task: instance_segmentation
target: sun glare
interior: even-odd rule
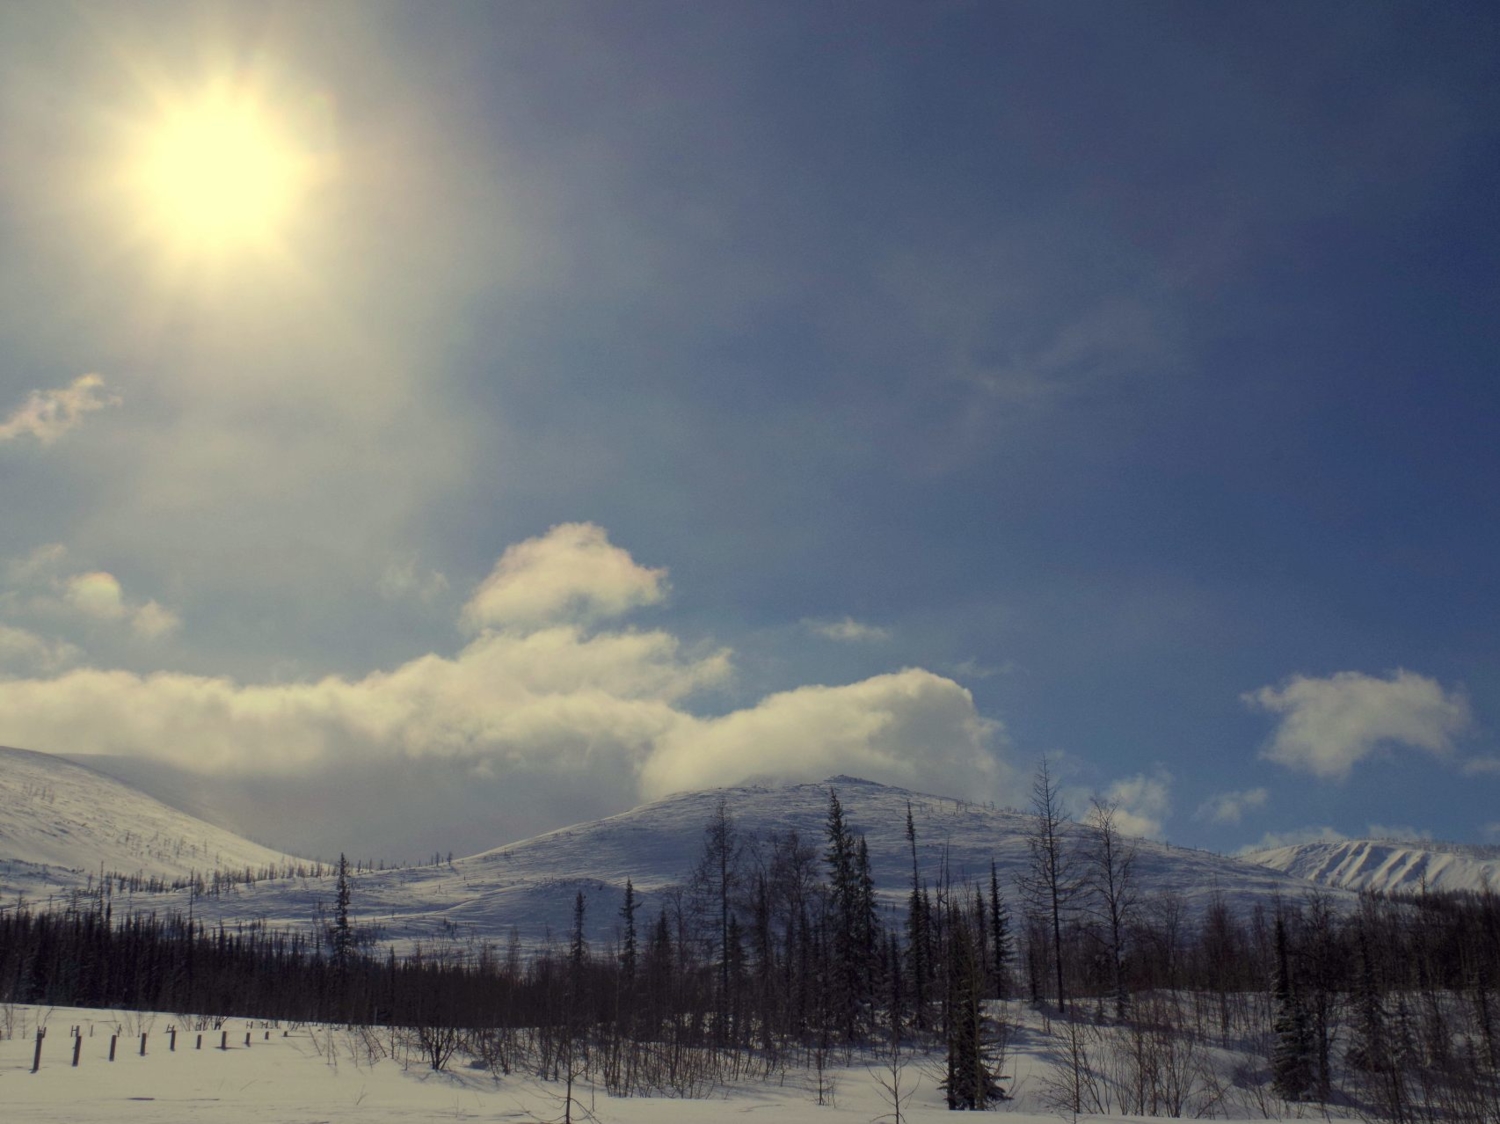
[[[143,232],[166,245],[179,257],[215,256],[245,250],[277,250],[310,183],[311,161],[253,96],[218,89],[198,99],[171,104],[154,120],[142,125],[129,164],[128,183],[140,207]]]

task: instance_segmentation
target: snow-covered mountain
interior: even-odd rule
[[[911,858],[904,832],[908,801],[915,821],[922,878],[935,885],[945,865],[952,883],[988,882],[992,858],[996,864],[1003,893],[1015,903],[1015,876],[1027,866],[1027,815],[843,777],[822,783],[772,787],[748,786],[676,795],[609,818],[565,828],[441,865],[359,873],[352,879],[353,915],[357,924],[377,929],[379,937],[403,947],[450,937],[503,941],[513,929],[528,947],[568,933],[575,894],[585,893],[591,940],[613,935],[627,877],[642,897],[642,917],[651,917],[688,878],[703,849],[704,829],[721,798],[747,848],[748,863],[766,859],[772,834],[796,833],[814,851],[820,876],[830,788],[836,790],[851,829],[867,838],[875,882],[886,906],[901,910],[911,879]],[[1305,894],[1313,886],[1295,876],[1228,857],[1139,840],[1136,872],[1145,895],[1173,894],[1193,917],[1216,895],[1237,910]],[[332,908],[332,879],[298,878],[235,887],[216,898],[198,898],[194,907],[200,917],[263,921],[290,927],[308,925]],[[145,908],[172,907],[157,896],[137,897]]]
[[[102,871],[168,880],[213,872],[277,866],[296,860],[177,810],[113,778],[57,756],[0,747],[0,893],[10,899],[21,893],[32,899],[86,885]]]
[[[1245,857],[1249,861],[1330,887],[1348,890],[1368,890],[1392,893],[1416,893],[1424,889],[1444,891],[1479,891],[1489,884],[1500,890],[1500,848],[1426,842],[1404,842],[1385,840],[1350,840],[1339,842],[1315,842],[1248,853]]]

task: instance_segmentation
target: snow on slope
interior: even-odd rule
[[[1244,856],[1247,860],[1327,886],[1349,890],[1370,890],[1391,893],[1417,893],[1423,888],[1442,891],[1479,891],[1488,883],[1500,890],[1500,849],[1428,842],[1421,843],[1371,840],[1350,840],[1341,842],[1315,842],[1249,853]]]
[[[172,808],[115,779],[53,755],[0,747],[0,890],[7,898],[21,892],[32,898],[50,892],[65,892],[105,872],[171,879],[213,872],[284,864],[288,857]]]
[[[820,875],[830,785],[837,790],[851,830],[866,835],[876,884],[886,907],[902,911],[911,876],[911,859],[904,833],[908,800],[914,814],[923,877],[930,885],[938,881],[945,853],[954,883],[988,882],[991,858],[997,863],[1003,894],[1016,904],[1014,877],[1026,866],[1028,816],[848,778],[782,787],[742,787],[676,795],[597,822],[572,826],[446,864],[357,874],[352,883],[352,914],[357,925],[376,926],[380,937],[402,947],[446,937],[504,941],[513,927],[527,947],[568,934],[575,893],[585,893],[591,940],[609,939],[614,933],[627,877],[643,897],[641,919],[650,919],[688,877],[702,850],[704,828],[721,797],[742,835],[759,837],[763,852],[770,834],[796,831],[817,856]],[[1136,867],[1144,892],[1176,891],[1194,916],[1217,894],[1236,910],[1301,896],[1314,887],[1297,877],[1223,856],[1140,840]],[[196,902],[198,915],[302,927],[333,905],[332,880],[298,879],[235,888],[230,896]]]

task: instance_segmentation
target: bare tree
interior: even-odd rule
[[[697,907],[713,917],[714,935],[711,939],[717,961],[718,982],[715,1036],[722,1043],[727,1036],[730,1001],[731,965],[733,954],[730,939],[732,901],[740,884],[740,862],[743,844],[733,818],[728,812],[726,800],[722,795],[716,803],[715,810],[704,830],[703,851],[691,881]]]
[[[1103,928],[1111,967],[1116,1019],[1122,1021],[1126,1018],[1129,999],[1125,982],[1124,955],[1126,936],[1136,903],[1135,852],[1134,842],[1121,834],[1118,824],[1118,802],[1096,796],[1091,799],[1092,806],[1087,821],[1090,837],[1084,857],[1087,881],[1090,892],[1088,908],[1098,919]]]
[[[1064,916],[1069,913],[1083,885],[1074,851],[1065,835],[1065,825],[1069,822],[1066,808],[1044,755],[1034,776],[1031,794],[1032,824],[1026,838],[1030,860],[1026,872],[1016,880],[1032,914],[1042,918],[1050,927],[1058,1009],[1059,1013],[1065,1013],[1066,999],[1064,976],[1062,928]]]

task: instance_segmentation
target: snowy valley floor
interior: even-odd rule
[[[14,1005],[0,1012],[0,1034],[9,1020],[9,1036],[0,1038],[0,1119],[9,1124],[79,1124],[252,1122],[256,1124],[409,1124],[440,1120],[547,1121],[562,1119],[561,1086],[515,1075],[499,1079],[456,1056],[448,1072],[434,1073],[416,1056],[406,1065],[389,1057],[373,1061],[348,1030],[303,1026],[283,1029],[237,1019],[224,1022],[229,1049],[219,1049],[224,1031],[202,1030],[202,1049],[194,1049],[200,1031],[171,1015]],[[594,1119],[604,1124],[679,1124],[744,1119],[790,1124],[889,1119],[890,1106],[878,1085],[879,1058],[829,1070],[835,1086],[833,1105],[817,1105],[814,1074],[792,1068],[781,1083],[750,1082],[721,1089],[705,1099],[615,1098],[580,1085],[574,1120]],[[1052,1122],[1072,1116],[1048,1109],[1044,1092],[1047,1040],[1025,1027],[1007,1069],[1016,1097],[996,1110],[1019,1122]],[[917,1058],[905,1072],[917,1088],[903,1115],[915,1124],[954,1119],[946,1110],[932,1065]],[[47,1028],[39,1071],[31,1073],[38,1020]],[[71,1066],[74,1026],[82,1030],[79,1066]],[[167,1027],[178,1026],[176,1051],[169,1050]],[[110,1035],[118,1035],[115,1061],[108,1061]],[[139,1054],[142,1030],[148,1034],[146,1056]],[[1261,1112],[1240,1114],[1239,1119],[1263,1119]],[[1125,1117],[1093,1116],[1100,1121]]]

